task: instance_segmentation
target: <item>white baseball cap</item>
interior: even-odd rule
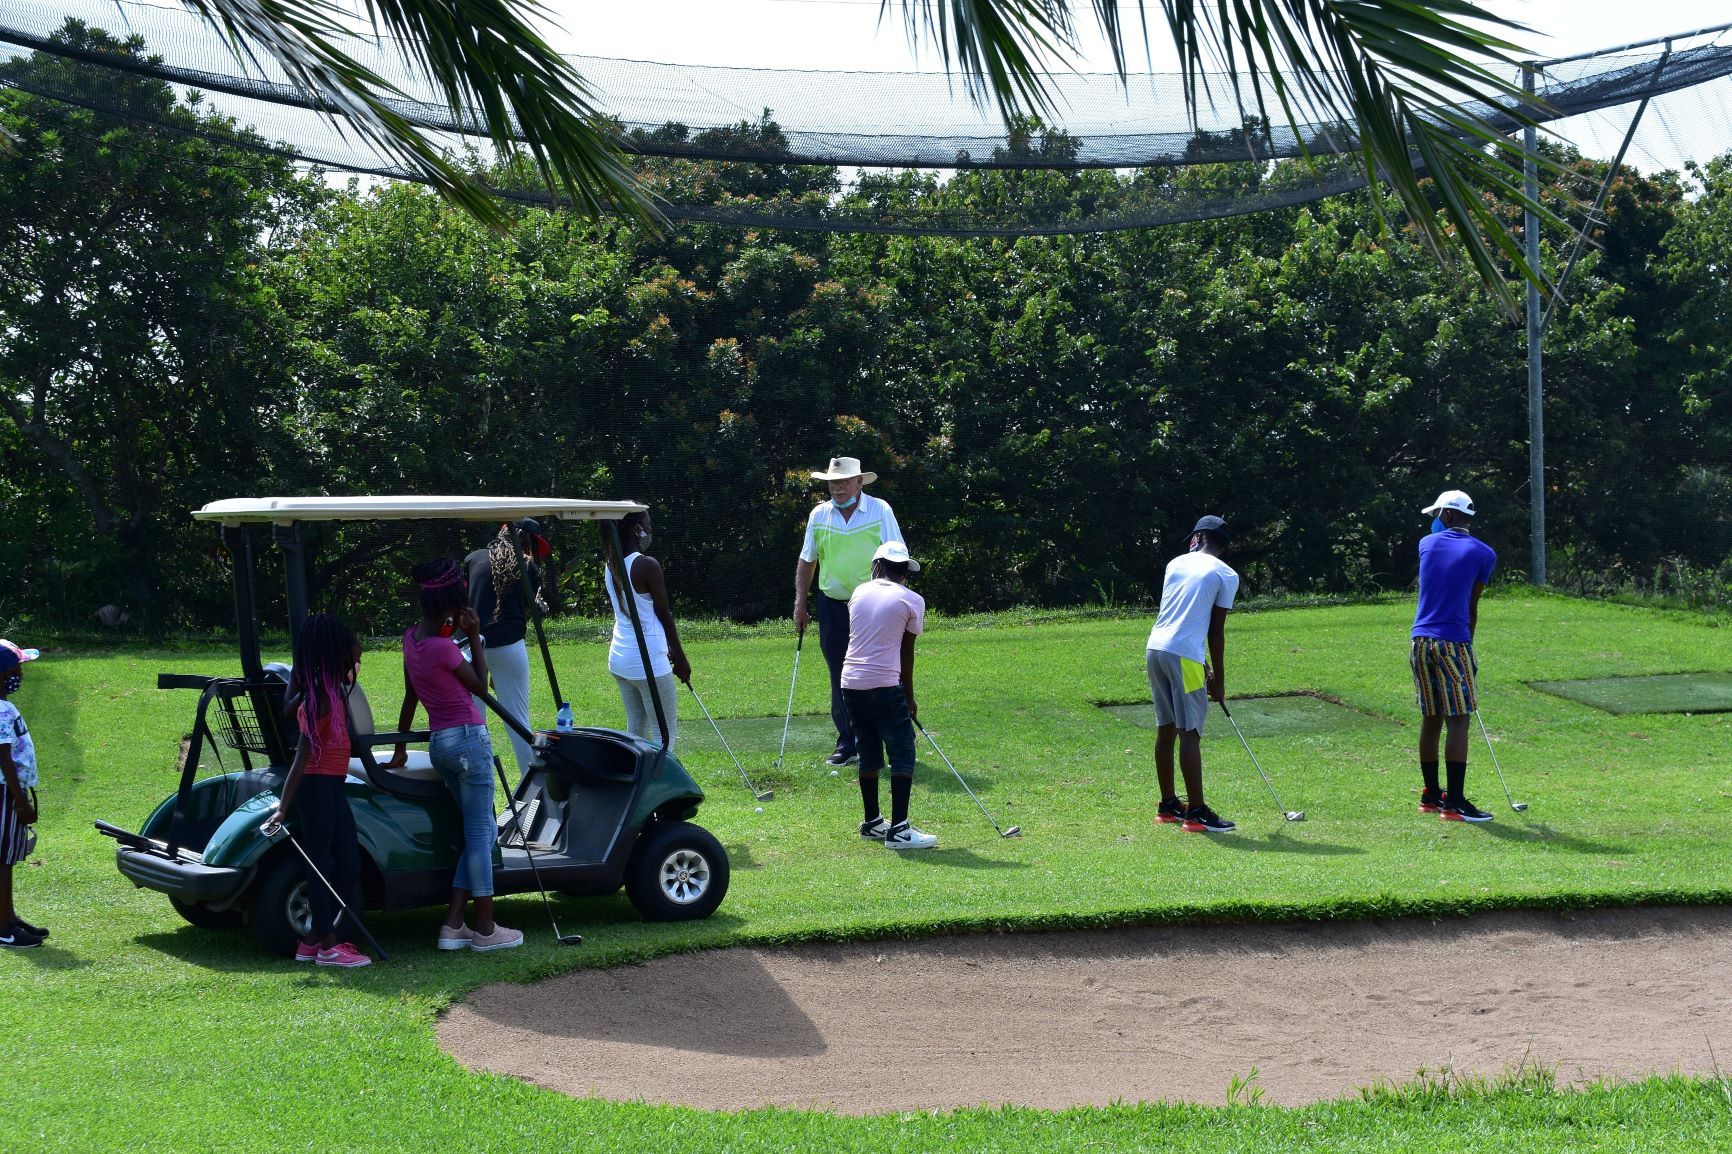
[[[875,550],[872,560],[883,560],[907,565],[910,572],[920,572],[920,564],[912,558],[903,542],[891,540],[883,543]]]
[[[1435,502],[1421,511],[1425,514],[1434,515],[1446,509],[1454,510],[1470,516],[1475,516],[1475,504],[1466,492],[1458,490],[1446,490],[1439,494]]]

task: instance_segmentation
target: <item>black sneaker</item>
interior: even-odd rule
[[[859,833],[862,838],[872,840],[883,841],[890,828],[888,821],[881,815],[869,821],[864,821],[860,824]]]
[[[1185,800],[1181,797],[1171,797],[1163,800],[1159,803],[1155,819],[1157,823],[1172,824],[1182,823],[1185,815]]]
[[[1445,796],[1442,790],[1422,789],[1419,805],[1419,812],[1426,814],[1440,813],[1444,805]]]
[[[1446,796],[1441,811],[1441,818],[1446,821],[1459,821],[1479,823],[1493,820],[1493,815],[1479,809],[1464,796],[1457,797]]]
[[[826,759],[826,763],[838,767],[853,764],[858,761],[858,751],[844,751],[839,749]]]
[[[1220,817],[1205,805],[1187,807],[1181,829],[1190,832],[1206,832],[1219,833],[1230,832],[1236,829],[1235,824]]]
[[[19,949],[40,947],[43,941],[42,935],[33,933],[15,923],[0,935],[0,948]]]

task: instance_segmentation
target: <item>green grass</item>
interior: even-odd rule
[[[1583,703],[1617,715],[1656,713],[1732,712],[1732,671],[1562,680],[1533,681],[1532,688]]]
[[[1381,729],[1393,725],[1393,721],[1358,712],[1350,707],[1309,694],[1294,693],[1289,695],[1235,698],[1230,701],[1231,719],[1248,739],[1285,738],[1347,730]],[[1103,704],[1102,708],[1111,715],[1144,729],[1157,729],[1157,717],[1148,701],[1131,704]],[[1224,741],[1234,743],[1236,739],[1227,719],[1216,713],[1204,731],[1204,748],[1206,757]]]
[[[1469,829],[1415,817],[1414,720],[1405,644],[1411,602],[1238,614],[1229,622],[1228,689],[1233,696],[1311,692],[1351,707],[1362,723],[1251,739],[1288,805],[1308,811],[1307,823],[1285,826],[1217,713],[1204,751],[1212,804],[1241,825],[1235,837],[1198,838],[1153,825],[1152,737],[1094,704],[1142,698],[1144,618],[937,626],[920,644],[917,681],[923,719],[1002,824],[1022,824],[1021,841],[1000,841],[938,761],[922,760],[914,816],[943,840],[931,855],[893,856],[854,837],[858,794],[849,776],[828,776],[822,662],[806,654],[787,763],[772,773],[792,655],[791,636],[758,635],[694,642],[695,683],[755,779],[778,794],[759,814],[688,694],[681,701],[682,750],[710,795],[701,816],[734,857],[734,887],[718,916],[693,926],[647,926],[618,898],[556,901],[562,926],[587,938],[576,950],[552,945],[535,896],[501,900],[502,917],[530,933],[530,946],[503,956],[438,955],[431,947],[435,910],[373,918],[397,962],[354,973],[313,972],[260,955],[245,932],[204,932],[181,924],[161,897],[125,884],[91,818],[133,826],[172,786],[176,740],[190,724],[194,696],[152,689],[156,671],[232,672],[229,659],[206,653],[50,654],[32,667],[17,701],[32,726],[44,769],[42,844],[35,864],[17,870],[21,909],[56,928],[53,948],[0,956],[1,1070],[10,1108],[0,1150],[428,1150],[455,1142],[470,1150],[1132,1150],[1171,1146],[1202,1150],[1695,1150],[1732,1147],[1732,1100],[1722,1082],[1660,1079],[1562,1093],[1529,1076],[1501,1086],[1413,1088],[1301,1109],[1154,1105],[1060,1112],[981,1110],[862,1119],[778,1110],[735,1115],[569,1099],[501,1077],[469,1074],[437,1049],[430,1024],[440,1008],[477,985],[709,946],[980,929],[1104,926],[1189,919],[1439,915],[1498,907],[1725,901],[1732,896],[1732,715],[1618,717],[1532,689],[1526,683],[1592,673],[1627,677],[1732,664],[1717,621],[1526,594],[1488,599],[1478,645],[1485,715],[1526,815],[1506,811],[1481,746],[1474,751],[1473,793],[1499,820]],[[616,725],[622,716],[600,645],[566,642],[555,657],[581,721]],[[400,681],[395,653],[369,652],[362,676],[382,717],[391,715]],[[552,712],[538,675],[536,712]]]

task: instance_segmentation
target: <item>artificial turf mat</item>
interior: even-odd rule
[[[1534,689],[1619,715],[1635,714],[1732,712],[1732,672],[1703,672],[1568,680],[1529,681]]]
[[[1247,737],[1280,738],[1351,730],[1390,727],[1393,723],[1310,694],[1236,698],[1231,701],[1232,716]],[[1143,728],[1157,728],[1155,712],[1151,702],[1130,704],[1102,704],[1101,708],[1116,717]],[[1226,718],[1213,711],[1204,732],[1205,738],[1232,734]]]

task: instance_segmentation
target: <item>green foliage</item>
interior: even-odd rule
[[[747,231],[699,224],[657,236],[538,209],[514,209],[504,228],[485,228],[417,186],[333,189],[294,177],[281,162],[8,92],[0,111],[23,145],[6,156],[0,236],[0,452],[7,454],[0,519],[0,615],[76,630],[111,603],[148,628],[223,626],[222,557],[182,511],[240,492],[474,492],[636,497],[656,507],[657,549],[682,612],[754,620],[786,613],[790,562],[815,494],[806,472],[839,452],[865,458],[923,560],[929,600],[946,612],[1150,600],[1185,528],[1204,510],[1230,518],[1248,593],[1324,595],[1411,587],[1423,503],[1445,484],[1469,488],[1483,509],[1479,530],[1518,576],[1528,549],[1523,342],[1473,276],[1436,264],[1412,221],[1390,232],[1369,197],[1144,231],[1006,241]],[[1621,176],[1546,336],[1549,536],[1570,588],[1638,587],[1677,558],[1693,599],[1712,603],[1722,582],[1696,580],[1732,558],[1732,423],[1724,300],[1732,264],[1731,166],[1720,160],[1696,175],[1699,197],[1674,177]],[[694,159],[637,161],[639,176],[685,203],[784,203],[868,218],[880,206],[932,221],[1075,215],[1313,179],[1303,162],[1138,171],[997,171],[984,162],[953,173],[864,175],[844,188],[835,169],[696,159],[778,149],[782,131],[769,114],[703,135],[671,123],[634,139],[687,144]],[[415,556],[477,547],[448,528],[385,533],[344,527],[312,535],[314,601],[381,630],[401,612],[400,573]],[[559,610],[598,612],[592,539],[560,539]],[[1018,118],[995,157],[1074,155],[1075,140],[1032,116]],[[1555,149],[1545,199],[1560,211],[1604,166]],[[158,116],[199,118],[163,87],[108,76],[104,102],[147,101]],[[26,58],[33,84],[95,83],[61,60]],[[512,194],[538,189],[542,176],[524,162],[483,175]],[[1256,119],[1204,148],[1241,148],[1269,131]],[[1565,234],[1546,236],[1541,260],[1555,274],[1565,259]]]
[[[176,588],[184,577],[207,586],[213,573],[207,538],[193,540],[184,509],[252,485],[260,460],[277,455],[276,417],[287,394],[275,358],[281,318],[258,267],[263,234],[288,235],[314,194],[284,160],[239,145],[256,137],[177,98],[169,86],[42,53],[0,64],[0,108],[0,121],[15,143],[0,152],[0,415],[5,427],[4,584],[14,607],[46,615],[61,626],[81,624],[98,605],[119,602],[141,621],[155,620],[158,605],[218,614],[222,604]],[[70,20],[57,40],[119,59],[142,56],[142,40],[119,40]],[[23,92],[76,92],[114,116]],[[170,127],[158,130],[128,121],[130,111]]]

